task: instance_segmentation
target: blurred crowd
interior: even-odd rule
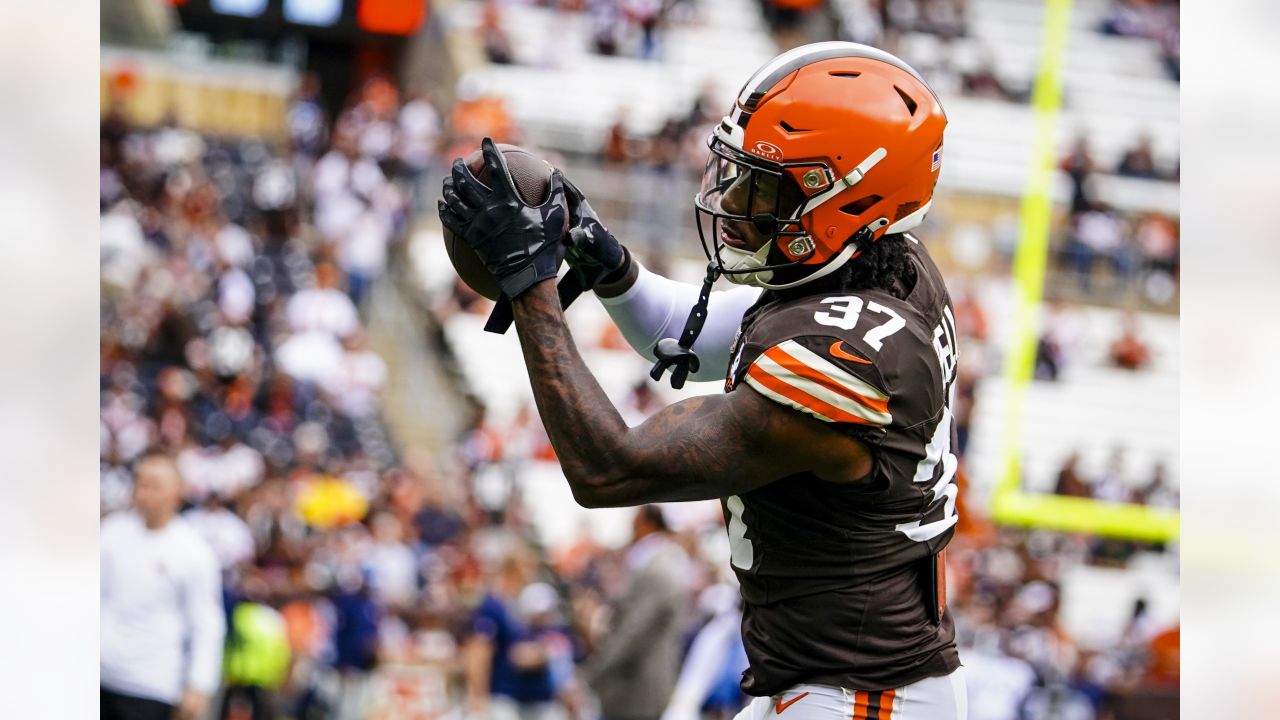
[[[290,143],[279,148],[257,140],[200,136],[171,121],[154,128],[135,128],[115,114],[101,122],[101,499],[103,515],[126,512],[132,501],[134,461],[151,447],[175,457],[183,479],[184,520],[206,538],[221,566],[228,627],[223,679],[229,685],[264,685],[272,692],[296,683],[297,716],[337,695],[324,689],[350,669],[367,671],[376,660],[376,649],[364,632],[373,620],[369,597],[373,584],[394,591],[397,554],[372,547],[403,534],[387,510],[405,482],[379,411],[388,369],[371,347],[361,309],[372,283],[385,271],[388,248],[404,237],[415,179],[437,155],[435,111],[414,97],[402,103],[386,80],[363,85],[331,126],[319,104],[315,80],[307,79],[289,113]],[[288,638],[283,667],[255,609],[270,613]],[[234,703],[222,708],[227,717],[243,717]]]
[[[1113,0],[1098,30],[1104,34],[1147,39],[1158,44],[1165,68],[1170,77],[1175,81],[1180,79],[1180,0]]]
[[[902,55],[917,65],[938,90],[980,97],[993,97],[1024,103],[1029,97],[1029,87],[997,76],[991,48],[966,35],[966,0],[788,0],[759,0],[759,10],[778,49],[788,49],[809,42],[842,39],[871,44]],[[693,0],[560,0],[530,3],[565,13],[584,14],[589,20],[589,50],[598,55],[662,61],[664,29],[673,26],[695,26],[705,21],[705,9]],[[475,33],[490,63],[511,64],[520,62],[508,29],[507,13],[510,2],[483,0]],[[930,43],[926,53],[913,52],[919,48],[902,46],[904,34]],[[954,40],[967,39],[963,47]]]
[[[949,608],[954,614],[969,693],[969,717],[975,720],[1020,720],[1058,718],[1110,720],[1174,717],[1178,706],[1178,625],[1156,619],[1148,606],[1153,599],[1138,595],[1122,629],[1101,637],[1082,637],[1078,620],[1070,632],[1062,612],[1066,593],[1086,593],[1088,584],[1069,580],[1082,569],[1105,568],[1121,571],[1149,564],[1176,563],[1176,547],[1155,543],[995,526],[980,509],[962,503],[969,496],[962,487],[957,533],[947,550]],[[1058,494],[1176,509],[1180,498],[1164,464],[1158,461],[1146,469],[1134,466],[1124,447],[1117,446],[1098,473],[1086,472],[1079,451],[1066,458],[1052,490]],[[957,284],[952,293],[961,355],[967,359],[958,376],[953,407],[956,421],[961,484],[966,485],[967,453],[979,388],[997,353],[987,311],[974,289]],[[1053,347],[1054,378],[1044,376],[1046,341],[1042,339],[1036,362],[1037,379],[1053,380],[1064,364],[1082,362],[1079,332],[1070,310],[1058,303],[1047,312],[1045,332]],[[1125,337],[1141,343],[1134,315],[1122,315],[1119,336],[1109,350],[1110,363]],[[1146,480],[1134,481],[1142,472],[1149,472]]]
[[[590,49],[595,54],[611,57],[631,57],[646,60],[662,59],[664,30],[669,26],[686,24],[695,20],[698,12],[696,0],[517,0],[565,13],[580,14],[587,18],[590,30]],[[511,0],[484,0],[477,32],[487,58],[491,63],[508,64],[516,62],[516,56],[505,23],[506,8]]]
[[[1124,447],[1114,449],[1106,465],[1100,473],[1090,476],[1081,469],[1081,458],[1079,452],[1073,453],[1066,458],[1056,478],[1054,493],[1066,496],[1091,498],[1108,502],[1134,503],[1156,507],[1177,509],[1179,500],[1178,489],[1170,485],[1165,464],[1158,461],[1151,469],[1150,479],[1135,488],[1123,479],[1126,474],[1126,463]]]
[[[1056,382],[1069,366],[1088,361],[1080,357],[1082,353],[1079,322],[1063,302],[1051,302],[1046,308],[1037,343],[1034,371],[1034,379]],[[1122,314],[1107,343],[1104,361],[1107,366],[1130,371],[1145,370],[1151,366],[1154,357],[1149,342],[1144,338],[1137,315],[1130,310]]]
[[[1093,157],[1087,136],[1079,136],[1058,166],[1070,182],[1070,198],[1067,221],[1058,244],[1060,264],[1074,271],[1081,291],[1086,294],[1110,291],[1113,296],[1136,282],[1146,297],[1155,303],[1166,304],[1176,295],[1180,274],[1180,228],[1178,219],[1159,212],[1123,213],[1110,206],[1095,188],[1094,176],[1108,173],[1136,179],[1178,181],[1179,164],[1163,168],[1156,162],[1148,136],[1139,137],[1132,148],[1128,149],[1114,168],[1103,167]],[[1109,273],[1110,282],[1107,288],[1094,288],[1100,267]]]
[[[990,45],[970,31],[968,23],[968,0],[837,0],[830,5],[836,14],[839,38],[880,47],[899,55],[911,63],[939,93],[998,99],[1020,103],[1028,102],[1030,95],[1030,82],[1010,79],[997,72],[994,52]]]
[[[411,214],[424,203],[423,183],[444,158],[490,134],[513,140],[502,105],[484,97],[463,98],[443,121],[425,96],[403,97],[379,78],[364,84],[330,124],[314,78],[306,78],[288,112],[289,143],[278,147],[256,140],[201,136],[172,120],[153,128],[135,128],[116,114],[101,123],[101,510],[104,518],[135,512],[135,462],[157,453],[173,458],[181,475],[182,522],[203,537],[220,567],[227,630],[222,659],[223,700],[210,706],[219,718],[428,718],[464,711],[477,717],[584,716],[592,699],[635,680],[636,637],[662,644],[647,693],[660,715],[674,686],[681,652],[700,620],[736,611],[716,577],[725,564],[698,560],[699,534],[676,534],[656,507],[637,513],[631,547],[605,550],[587,536],[553,554],[539,545],[517,493],[495,496],[493,485],[516,435],[491,433],[482,417],[441,456],[393,445],[380,413],[388,367],[369,344],[369,292],[386,270],[388,248],[402,240]],[[686,606],[687,591],[719,587],[701,611]],[[727,706],[737,709],[736,670]],[[653,606],[636,603],[663,587]]]
[[[1178,627],[1154,620],[1145,598],[1135,599],[1130,616],[1117,638],[1105,643],[1087,643],[1063,630],[1063,581],[1073,568],[1090,565],[1125,567],[1138,551],[1134,544],[1066,534],[994,528],[966,521],[947,550],[949,609],[954,612],[969,691],[969,717],[975,720],[1003,720],[1017,718],[1132,719],[1175,717],[1178,704]]]

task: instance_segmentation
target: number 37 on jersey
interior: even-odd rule
[[[952,402],[958,357],[954,316],[949,306],[944,306],[941,320],[932,330],[931,342],[937,358],[944,402],[942,415],[925,447],[925,455],[915,467],[913,483],[929,483],[934,505],[943,504],[942,518],[932,522],[914,521],[898,525],[896,529],[914,540],[923,542],[933,539],[953,526],[957,520],[955,506],[958,489],[953,481],[958,461],[951,447],[953,428]],[[852,331],[869,315],[873,320],[861,338],[868,347],[877,351],[882,350],[886,339],[903,329],[907,323],[895,310],[875,301],[865,301],[857,296],[827,297],[821,301],[828,309],[815,312],[814,319],[818,324]]]

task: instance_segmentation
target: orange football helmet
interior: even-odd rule
[[[825,42],[806,45],[781,54],[755,72],[740,91],[733,110],[715,128],[709,140],[711,153],[696,202],[699,233],[709,260],[731,281],[774,289],[793,287],[832,273],[884,234],[905,232],[919,225],[929,210],[940,167],[943,132],[948,122],[938,98],[917,72],[900,59],[876,48],[849,42]],[[751,247],[745,235],[770,238],[761,247]]]

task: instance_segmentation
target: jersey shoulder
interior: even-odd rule
[[[731,368],[729,388],[744,382],[766,397],[826,422],[873,428],[911,425],[936,411],[942,400],[932,388],[940,387],[937,354],[927,316],[910,303],[879,291],[810,296],[765,309],[745,330]]]

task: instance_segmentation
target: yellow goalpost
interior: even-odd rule
[[[1013,259],[1014,311],[1013,341],[1004,366],[1007,405],[1004,415],[1001,475],[992,499],[992,517],[998,523],[1146,541],[1167,541],[1177,539],[1179,531],[1179,511],[1132,504],[1101,502],[1093,499],[1024,492],[1021,486],[1020,459],[1027,387],[1033,378],[1039,319],[1049,247],[1051,215],[1051,188],[1055,164],[1055,133],[1061,101],[1061,76],[1072,0],[1047,0],[1041,59],[1032,91],[1032,109],[1035,124],[1030,176],[1021,201],[1019,241]]]

